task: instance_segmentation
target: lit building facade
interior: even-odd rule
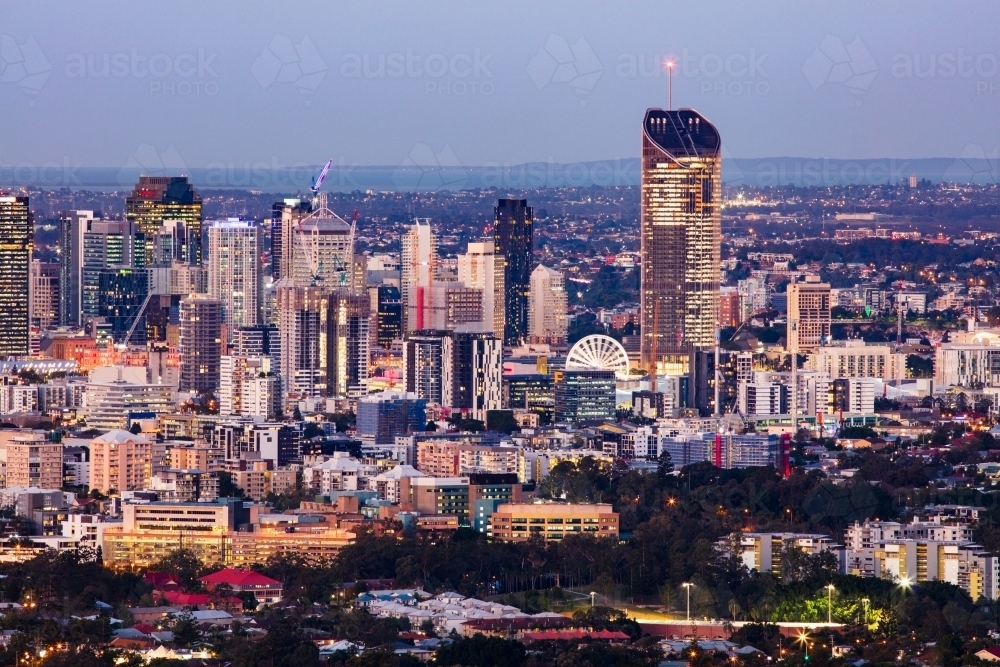
[[[530,278],[533,267],[533,210],[524,199],[500,199],[494,210],[494,254],[503,261],[504,317],[505,332],[503,338],[504,345],[519,345],[528,339]]]
[[[279,347],[281,351],[280,374],[283,385],[283,406],[287,407],[301,398],[325,396],[327,391],[327,364],[328,350],[327,333],[329,298],[325,288],[300,286],[288,279],[282,279],[276,287],[276,305],[278,312]]]
[[[30,351],[29,335],[30,323],[30,268],[33,243],[33,231],[28,197],[14,196],[0,196],[0,330],[3,334],[0,338],[0,357],[28,355]]]
[[[503,340],[505,316],[504,259],[495,253],[495,244],[490,242],[469,242],[466,253],[458,255],[457,262],[458,281],[466,287],[482,291],[481,306],[484,329],[491,330],[498,340]]]
[[[401,263],[400,292],[404,324],[404,333],[422,330],[432,326],[433,298],[432,287],[436,277],[437,265],[437,240],[431,228],[430,219],[416,218],[412,226],[403,234],[401,241]]]
[[[120,429],[111,431],[90,441],[90,488],[107,494],[112,490],[119,492],[148,488],[152,475],[152,443],[141,436]]]
[[[190,264],[201,264],[202,258],[201,238],[202,234],[202,199],[185,177],[157,176],[140,176],[139,181],[126,200],[126,219],[135,225],[145,239],[145,264],[151,264],[153,260],[153,238],[165,221],[179,221],[183,223],[187,231],[184,255]]]
[[[641,327],[640,365],[661,374],[675,375],[684,373],[692,349],[714,347],[719,311],[721,249],[721,138],[715,127],[696,111],[689,109],[670,110],[648,109],[643,120],[640,229],[641,285],[640,295]]]
[[[511,503],[498,506],[490,519],[489,535],[493,539],[510,542],[523,542],[540,535],[545,541],[558,541],[567,536],[579,534],[615,539],[619,538],[619,517],[610,504]]]
[[[529,322],[529,335],[531,342],[548,343],[565,343],[568,329],[567,312],[567,297],[564,278],[562,273],[539,264],[531,275]]]
[[[818,276],[808,275],[805,282],[792,282],[787,287],[787,349],[791,351],[812,351],[831,339],[831,285],[820,282]]]
[[[204,294],[192,294],[180,301],[180,331],[178,348],[180,355],[180,391],[213,391],[218,388],[220,373],[220,361],[222,354],[222,302]]]
[[[328,353],[327,384],[329,395],[343,397],[351,395],[356,396],[364,392],[367,387],[371,341],[369,299],[367,295],[354,295],[339,291],[330,294],[329,300],[327,341],[330,346]]]
[[[222,302],[222,316],[228,330],[237,327],[257,325],[261,319],[262,276],[261,271],[261,230],[253,221],[229,220],[212,222],[208,228],[208,294]]]
[[[322,209],[301,220],[294,228],[292,235],[292,264],[290,268],[291,276],[295,283],[302,286],[322,286],[329,290],[353,290],[353,226],[327,209]]]

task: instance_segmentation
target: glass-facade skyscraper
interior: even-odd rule
[[[648,109],[643,122],[640,225],[641,237],[641,366],[658,374],[682,374],[686,372],[691,351],[714,347],[719,309],[721,248],[721,138],[715,127],[696,111],[689,109],[668,110]]]
[[[495,254],[503,258],[504,276],[504,308],[505,314],[504,345],[518,345],[526,341],[529,333],[529,308],[530,276],[533,269],[533,210],[524,199],[500,199],[494,210],[494,228]]]
[[[21,196],[0,196],[0,358],[30,354],[29,331],[29,295],[30,271],[33,237],[32,223],[29,208],[29,198]]]
[[[112,268],[99,271],[97,296],[98,302],[97,315],[104,318],[110,324],[114,342],[122,343],[130,328],[135,324],[135,328],[130,343],[141,344],[146,343],[146,333],[145,314],[139,311],[149,292],[149,280],[146,271],[127,268]]]
[[[126,199],[126,219],[135,224],[139,232],[145,235],[146,243],[146,265],[153,264],[153,239],[165,221],[182,221],[187,232],[187,243],[191,246],[185,249],[184,253],[190,264],[202,264],[202,199],[185,177],[141,176],[133,191]]]

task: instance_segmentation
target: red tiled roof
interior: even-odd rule
[[[628,640],[629,636],[625,632],[603,630],[590,632],[580,629],[567,629],[565,630],[550,630],[531,632],[525,632],[522,636],[523,641],[544,641],[594,639],[597,640]]]
[[[173,574],[161,572],[147,572],[143,578],[145,582],[151,584],[155,589],[162,590],[167,586],[174,587],[179,587],[179,583]]]
[[[201,578],[200,581],[207,585],[227,584],[231,586],[281,586],[280,582],[254,571],[231,568],[226,568]]]
[[[147,635],[158,630],[157,628],[151,625],[143,623],[136,623],[132,628]]]

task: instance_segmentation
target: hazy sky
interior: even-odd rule
[[[795,156],[849,158],[958,156],[972,145],[993,156],[1000,141],[1000,2],[489,2],[156,2],[4,2],[0,3],[3,77],[0,86],[0,167],[25,163],[111,167],[162,162],[169,166],[318,164],[327,159],[358,165],[444,164],[473,165],[599,160],[638,156],[642,111],[666,103],[666,78],[658,65],[668,53],[677,57],[673,105],[696,107],[719,127],[728,157]]]

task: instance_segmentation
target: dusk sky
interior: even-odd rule
[[[955,157],[972,144],[993,156],[1000,141],[1000,4],[993,2],[770,3],[626,2],[489,3],[447,2],[12,2],[0,3],[3,77],[0,86],[0,165],[63,163],[119,168],[144,151],[158,160],[192,166],[339,162],[360,165],[397,165],[424,158],[469,166],[543,161],[568,162],[637,157],[644,109],[666,104],[666,79],[659,64],[669,54],[678,60],[673,89],[674,106],[695,107],[719,127],[727,157]]]

